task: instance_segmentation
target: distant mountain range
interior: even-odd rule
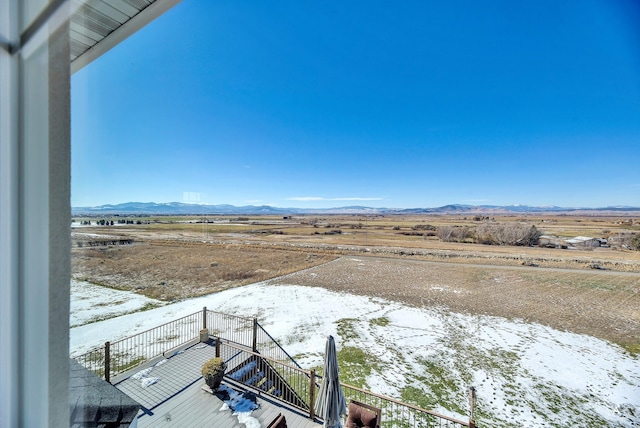
[[[477,214],[482,215],[518,213],[539,213],[599,215],[614,214],[640,215],[640,207],[622,206],[614,206],[598,208],[572,208],[552,206],[537,207],[524,205],[510,205],[506,206],[488,205],[472,205],[454,204],[431,208],[409,208],[405,209],[391,208],[375,208],[363,206],[350,206],[318,209],[306,208],[278,208],[265,205],[261,206],[237,206],[225,204],[210,205],[179,203],[128,202],[114,205],[104,205],[92,207],[72,207],[72,215],[90,215],[94,216],[119,214],[126,215],[253,215],[333,214]]]

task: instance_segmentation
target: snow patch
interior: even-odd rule
[[[246,428],[261,428],[261,425],[259,421],[255,418],[251,416],[251,412],[237,412],[232,415],[237,416],[239,423],[244,424]]]
[[[160,379],[156,377],[148,377],[143,379],[142,378],[141,385],[144,388],[146,388],[158,382]]]
[[[149,375],[153,368],[154,367],[151,367],[144,369],[137,372],[130,377],[133,379],[139,380]]]
[[[259,316],[260,324],[305,368],[322,366],[326,335],[335,336],[339,353],[344,346],[358,347],[369,354],[376,363],[366,381],[367,387],[375,392],[398,397],[407,391],[418,391],[440,404],[433,409],[461,419],[468,417],[467,386],[476,386],[482,426],[503,426],[512,425],[533,427],[564,426],[572,420],[584,420],[586,426],[617,426],[628,427],[640,425],[640,357],[630,355],[616,345],[589,336],[559,331],[540,325],[508,320],[498,317],[455,314],[442,309],[411,307],[377,298],[332,292],[321,288],[292,285],[273,286],[263,282],[184,301],[140,313],[135,313],[73,328],[71,332],[71,352],[76,355],[89,349],[157,326],[167,321],[191,314],[205,306],[211,310],[248,317]],[[338,320],[350,318],[348,337],[338,335]],[[383,317],[388,318],[388,323],[375,322]]]
[[[70,285],[71,289],[70,312],[70,326],[73,328],[94,322],[127,314],[139,311],[144,308],[150,306],[154,307],[163,306],[165,303],[159,300],[151,299],[129,291],[122,291],[100,286],[84,281],[72,280]]]

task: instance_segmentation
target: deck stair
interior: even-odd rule
[[[231,370],[224,376],[243,385],[248,388],[256,390],[260,393],[265,393],[277,398],[283,398],[289,403],[301,409],[309,409],[309,405],[298,393],[275,367],[266,360],[256,355],[252,355]]]
[[[320,376],[313,370],[303,369],[254,318],[246,318],[205,309],[125,338],[110,342],[73,357],[78,362],[127,394],[143,406],[144,416],[148,416],[148,426],[193,426],[193,417],[219,416],[222,412],[204,405],[202,388],[197,384],[202,383],[201,367],[206,361],[214,357],[221,357],[227,364],[226,383],[233,389],[255,392],[258,400],[277,405],[279,409],[287,409],[288,418],[298,418],[295,426],[315,426],[316,416],[313,404],[318,397]],[[389,426],[434,426],[454,428],[474,427],[473,415],[468,422],[343,383],[344,396],[381,409],[382,417]],[[266,414],[259,408],[256,413],[265,420],[271,421],[276,414]],[[172,421],[173,416],[184,419],[185,423],[178,425]],[[197,406],[186,405],[195,398],[201,404]]]

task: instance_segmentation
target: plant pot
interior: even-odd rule
[[[207,328],[205,328],[200,330],[200,342],[205,343],[203,342],[208,342],[209,338],[209,332]]]
[[[204,378],[205,382],[210,389],[214,392],[217,391],[221,383],[224,376],[224,372],[221,372],[217,374],[212,376],[205,376]]]

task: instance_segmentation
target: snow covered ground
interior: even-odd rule
[[[210,309],[243,316],[256,316],[262,325],[304,367],[321,367],[326,335],[335,336],[339,355],[348,349],[359,349],[360,367],[344,354],[344,371],[372,391],[393,396],[464,419],[468,416],[467,386],[476,386],[478,399],[476,418],[482,426],[518,427],[579,426],[640,426],[640,358],[632,356],[616,345],[588,336],[559,331],[540,325],[507,320],[495,317],[463,315],[436,309],[415,308],[380,299],[332,292],[324,289],[289,285],[270,285],[266,282],[227,290],[219,293],[71,328],[71,354],[78,354],[107,341],[125,337],[199,310],[204,306]],[[88,312],[93,298],[74,287],[72,298],[72,319],[82,319],[74,311]],[[99,288],[91,292],[98,301],[95,314],[112,309],[100,303],[116,298],[115,290]]]
[[[75,327],[90,323],[120,316],[126,314],[157,307],[164,305],[162,301],[151,299],[133,292],[116,290],[96,285],[83,281],[71,280],[70,327]]]

